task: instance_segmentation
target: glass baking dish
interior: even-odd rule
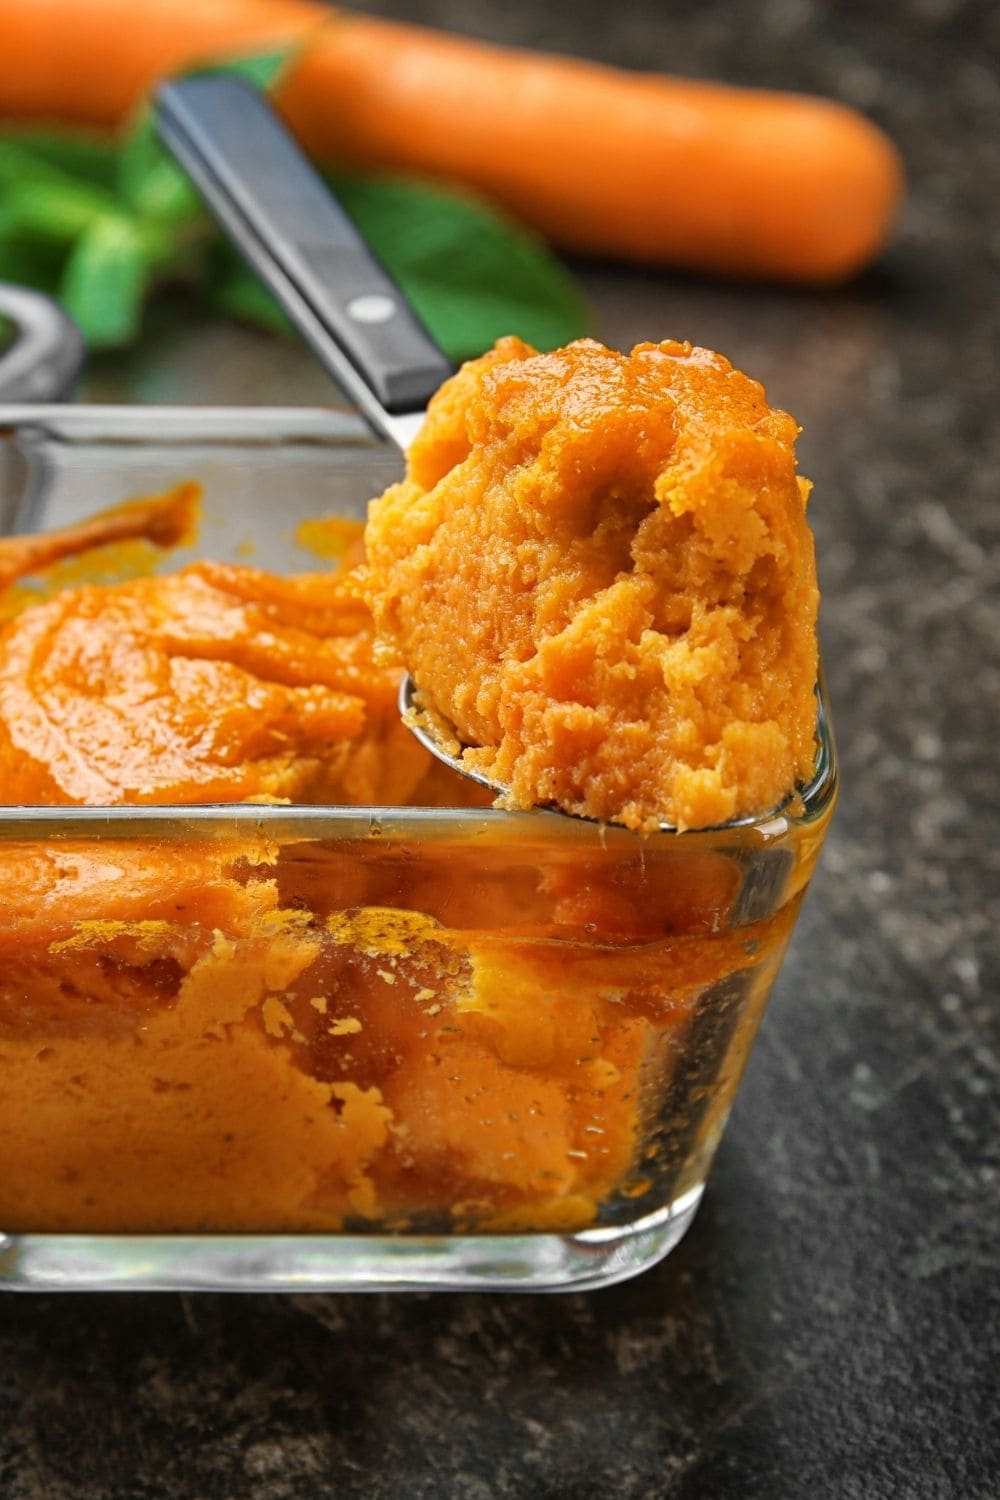
[[[646,837],[545,811],[516,814],[481,806],[458,777],[427,806],[356,807],[243,804],[136,808],[0,808],[0,1251],[0,1286],[12,1289],[560,1289],[608,1285],[656,1262],[689,1226],[837,797],[834,749],[821,693],[815,777],[780,809],[712,831]],[[117,502],[195,479],[205,488],[197,554],[290,571],[318,566],[298,542],[300,523],[330,512],[353,518],[399,473],[400,457],[352,414],[335,410],[0,407],[0,529],[9,533],[65,525]],[[196,554],[187,549],[143,565],[172,569]]]

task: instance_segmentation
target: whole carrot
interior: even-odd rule
[[[201,62],[299,43],[329,17],[326,8],[307,0],[129,0],[0,0],[0,117],[77,123],[103,127],[116,126],[134,109],[157,80]]]
[[[432,173],[485,192],[565,249],[732,274],[822,282],[848,277],[878,252],[887,237],[902,188],[901,161],[883,132],[850,109],[816,98],[636,74],[570,59],[500,48],[408,25],[340,13],[303,54],[278,95],[279,106],[307,149],[322,158]]]
[[[564,249],[735,275],[822,283],[845,279],[877,254],[888,236],[904,183],[899,156],[883,133],[851,109],[816,98],[626,72],[582,61],[503,48],[419,27],[326,9],[307,0],[165,0],[140,8],[131,0],[0,0],[0,113],[113,124],[155,80],[170,71],[223,53],[289,41],[301,46],[297,60],[278,89],[277,103],[307,149],[320,160],[413,172],[457,182],[487,194]]]

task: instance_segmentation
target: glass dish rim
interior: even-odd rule
[[[87,836],[93,838],[171,836],[206,837],[220,831],[280,835],[283,826],[302,836],[304,824],[312,836],[351,839],[376,836],[396,837],[496,832],[525,844],[598,839],[603,847],[653,850],[663,841],[713,841],[728,834],[755,835],[768,843],[784,836],[793,828],[811,826],[829,810],[838,788],[838,764],[823,673],[817,685],[817,749],[813,778],[772,809],[712,827],[680,831],[667,825],[643,835],[616,823],[604,823],[543,808],[515,812],[499,808],[444,808],[398,805],[374,805],[222,803],[85,806],[0,805],[0,842],[21,838]]]

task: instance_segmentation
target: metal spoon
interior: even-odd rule
[[[375,431],[405,451],[423,423],[427,400],[452,372],[451,364],[414,313],[405,296],[376,258],[338,202],[259,92],[244,81],[227,76],[206,75],[162,85],[154,98],[159,136],[185,170],[230,241],[274,295],[311,348]],[[420,743],[451,770],[499,793],[505,788],[467,767],[433,735],[427,715],[421,713],[417,687],[407,673],[400,686],[400,716]]]
[[[405,450],[422,423],[427,401],[453,368],[332,194],[260,93],[245,81],[224,75],[205,75],[162,85],[155,96],[156,122],[161,138],[194,183],[229,240],[275,296],[315,354],[375,430]]]
[[[410,732],[424,748],[438,760],[458,774],[500,796],[508,790],[503,784],[492,779],[485,774],[464,764],[461,757],[463,747],[453,730],[451,738],[459,748],[457,752],[451,752],[439,738],[433,716],[428,714],[420,699],[420,692],[409,673],[405,673],[399,686],[398,705],[401,719]]]
[[[379,263],[343,209],[271,109],[261,93],[242,80],[223,75],[204,75],[162,85],[155,96],[157,127],[164,142],[191,179],[230,241],[277,299],[305,340],[375,431],[405,451],[423,424],[426,402],[453,368],[409,305],[403,292]],[[403,721],[421,744],[451,770],[499,794],[507,788],[462,763],[459,736],[452,737],[458,754],[442,743],[421,703],[418,686],[407,674],[400,685],[399,706]],[[819,749],[826,743],[821,701]],[[822,780],[822,769],[805,796]],[[756,820],[734,819],[733,827]]]

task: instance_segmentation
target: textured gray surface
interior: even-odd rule
[[[6,1500],[162,1500],[179,1496],[311,1500],[316,1496],[714,1500],[904,1496],[982,1500],[1000,1494],[997,1026],[1000,830],[996,741],[1000,695],[1000,429],[996,426],[1000,169],[999,15],[994,6],[921,0],[885,7],[783,0],[746,4],[536,4],[424,3],[381,7],[487,34],[644,65],[824,91],[861,105],[892,130],[907,156],[913,186],[900,237],[885,265],[852,289],[825,295],[728,287],[614,267],[579,268],[608,342],[674,335],[717,346],[760,377],[803,423],[802,468],[817,481],[813,507],[825,593],[823,635],[844,765],[843,804],[694,1229],[670,1260],[638,1281],[604,1293],[570,1297],[7,1297],[0,1301],[0,1492]],[[324,383],[305,355],[250,336],[178,332],[148,360],[96,371],[90,389],[112,395],[125,380],[143,399],[323,399]]]

